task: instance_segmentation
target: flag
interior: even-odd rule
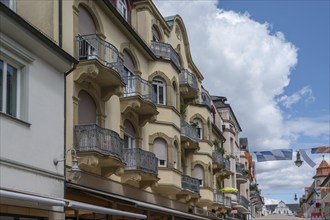
[[[303,148],[301,151],[300,149],[301,155],[306,163],[310,166],[313,167],[317,164],[312,160],[311,159],[306,153],[306,152]]]
[[[255,153],[257,157],[257,161],[260,162],[268,161],[279,160],[292,160],[292,149],[278,149],[280,150],[267,151],[263,151],[255,152]]]
[[[330,153],[330,146],[319,146],[321,147],[312,148],[311,151],[312,154],[317,154]]]

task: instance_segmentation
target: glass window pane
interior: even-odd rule
[[[7,6],[8,7],[10,7],[10,0],[0,0],[0,2]]]
[[[7,65],[7,85],[6,108],[6,113],[13,116],[16,116],[17,92],[17,69],[12,66],[8,64]]]
[[[154,93],[156,97],[156,103],[158,103],[158,96],[157,85],[155,84],[153,84],[153,87]]]
[[[0,111],[4,111],[2,110],[3,94],[3,64],[4,64],[2,60],[0,60]]]
[[[159,88],[159,104],[164,104],[164,89],[161,85]]]

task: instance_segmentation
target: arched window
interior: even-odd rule
[[[78,96],[79,100],[78,105],[78,124],[82,125],[83,124],[96,124],[96,105],[94,100],[93,99],[86,91],[83,90],[79,92]]]
[[[79,35],[84,35],[95,34],[96,32],[96,26],[92,17],[85,7],[84,7],[81,5],[79,5],[78,8],[79,12],[78,19],[78,31]]]
[[[91,38],[87,36],[96,33],[96,26],[94,22],[92,17],[85,7],[79,5],[78,10],[79,8],[78,23],[79,44],[79,53],[78,55],[80,60],[85,59],[95,59],[97,55],[98,51],[97,50],[97,43],[94,38]]]
[[[158,78],[154,78],[152,83],[153,85],[154,92],[156,96],[156,104],[161,104],[165,105],[166,103],[166,85],[163,79],[156,77]]]
[[[200,184],[200,186],[203,186],[204,184],[204,170],[202,166],[200,165],[196,165],[193,170],[193,177],[199,180]]]
[[[137,147],[136,146],[136,135],[134,127],[128,120],[125,120],[124,125],[124,147],[129,149]]]
[[[178,107],[177,106],[177,89],[175,84],[173,81],[172,87],[172,91],[173,89],[172,94],[172,100],[174,108]]]
[[[126,0],[117,0],[117,8],[118,12],[122,15],[125,20],[127,20],[127,7]]]
[[[158,163],[159,167],[167,167],[167,146],[166,141],[160,138],[158,138],[154,140],[153,146],[153,150],[155,154],[158,159]]]
[[[194,119],[193,122],[194,127],[196,128],[199,139],[203,139],[203,125],[201,120],[199,119]]]
[[[124,67],[124,80],[126,84],[125,89],[124,96],[127,95],[134,95],[131,93],[135,93],[136,87],[135,82],[136,84],[136,82],[133,77],[134,76],[133,71],[135,69],[133,60],[130,55],[125,49],[123,53]]]
[[[173,153],[173,164],[174,168],[176,168],[177,170],[178,166],[178,145],[176,141],[174,142]]]
[[[161,41],[160,35],[156,27],[154,25],[152,28],[152,41],[157,42]]]

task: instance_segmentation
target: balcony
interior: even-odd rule
[[[112,94],[121,95],[123,91],[122,90],[125,85],[122,77],[123,75],[123,60],[119,57],[119,53],[116,47],[115,47],[110,43],[100,39],[97,35],[93,34],[94,35],[85,35],[76,37],[76,51],[79,61],[80,61],[73,75],[75,82],[80,83],[86,82],[90,84],[96,84],[99,88],[101,93],[102,99],[107,100],[111,97]]]
[[[228,159],[224,159],[223,168],[220,170],[219,175],[225,177],[223,178],[228,178],[232,173],[230,169],[230,160]]]
[[[239,163],[236,163],[236,180],[238,184],[245,183],[247,182],[247,173],[245,169],[243,164]]]
[[[194,99],[198,98],[198,89],[196,76],[188,71],[189,70],[181,70],[180,74],[179,75],[180,93],[183,98],[186,99]]]
[[[207,91],[205,89],[205,91],[203,90],[202,92],[198,94],[198,100],[197,98],[196,103],[202,105],[206,106],[210,108],[211,106],[211,98]]]
[[[196,128],[192,127],[189,123],[183,120],[181,120],[181,138],[182,146],[186,149],[191,150],[195,150],[199,149],[198,143],[199,139],[198,134]]]
[[[158,181],[158,159],[153,152],[145,151],[139,148],[133,148],[131,149],[124,149],[123,152],[124,160],[126,164],[124,174],[122,174],[121,178],[124,183],[140,188],[140,189],[145,188],[153,184]]]
[[[200,190],[200,181],[197,179],[186,175],[182,175],[181,178],[181,185],[182,189],[180,193],[178,193],[177,198],[177,200],[181,200],[184,199],[183,202],[187,202],[192,199],[194,199],[196,200],[200,198],[200,194],[199,196]]]
[[[155,103],[156,97],[153,91],[152,83],[142,79],[139,75],[124,77],[124,80],[126,84],[123,95],[120,99],[121,103],[121,112],[124,114],[133,111],[139,119],[140,126],[144,126],[148,122],[156,120],[156,117],[158,113]]]
[[[152,43],[151,41],[151,49],[158,58],[167,59],[173,62],[173,63],[179,70],[181,69],[180,64],[179,57],[177,53],[170,44],[165,43],[161,42],[157,42],[153,41]]]
[[[221,152],[215,151],[212,154],[213,168],[213,172],[214,174],[221,171],[222,168],[223,170],[224,165],[224,161],[223,154]]]
[[[186,175],[182,175],[182,189],[185,190],[191,191],[197,193],[201,192],[200,191],[200,181],[197,179]]]
[[[214,193],[214,205],[224,205],[225,198],[224,193]]]
[[[79,160],[80,167],[89,171],[100,173],[101,175],[106,176],[116,173],[117,175],[121,174],[125,165],[124,160],[122,149],[123,147],[123,141],[117,133],[108,129],[102,128],[95,124],[89,125],[77,125],[74,130],[75,132],[75,148],[80,159]]]
[[[250,213],[249,208],[250,202],[243,196],[239,196],[238,199],[238,204],[233,207],[236,208],[239,212],[244,214],[248,214]]]
[[[227,197],[225,197],[224,200],[224,204],[226,208],[232,208],[231,202],[231,198]]]

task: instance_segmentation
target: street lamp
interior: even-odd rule
[[[295,165],[298,167],[300,167],[301,166],[303,162],[300,158],[300,152],[298,151],[297,150],[296,161],[294,161]]]
[[[72,178],[77,181],[80,177],[81,175],[81,171],[78,164],[77,155],[76,150],[73,148],[71,148],[66,151],[66,152],[63,159],[59,159],[55,158],[53,160],[54,165],[57,166],[59,162],[64,162],[66,160],[67,156],[68,153],[71,152],[72,162],[71,170],[70,168],[68,171],[69,173],[73,175],[73,177]]]

